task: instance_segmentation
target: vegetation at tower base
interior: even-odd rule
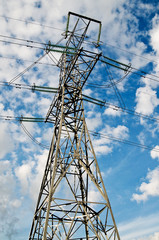
[[[66,32],[67,41],[66,46],[58,64],[60,68],[59,89],[53,100],[45,120],[54,123],[54,131],[49,153],[46,165],[39,195],[36,208],[30,233],[29,240],[68,239],[72,240],[79,239],[111,239],[115,240],[120,238],[110,204],[103,181],[85,120],[82,93],[82,89],[98,60],[101,54],[96,53],[89,48],[87,49],[84,48],[84,40],[91,24],[95,24],[99,26],[99,31],[97,39],[97,46],[99,43],[101,24],[99,21],[73,13],[69,13],[68,18]],[[74,54],[68,52],[70,48],[77,49]],[[69,31],[71,24],[71,18],[74,24],[73,30]]]

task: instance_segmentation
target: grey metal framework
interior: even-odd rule
[[[99,32],[96,43],[98,45],[100,37],[101,26],[101,22],[84,16],[69,12],[66,33],[67,40],[65,48],[59,61],[60,73],[59,88],[58,92],[55,96],[46,117],[46,121],[54,123],[54,131],[49,153],[33,220],[29,240],[36,240],[67,239],[71,240],[94,239],[120,239],[118,231],[104,184],[89,134],[85,119],[82,95],[82,89],[98,60],[101,55],[91,50],[88,44],[87,49],[82,46],[89,27],[92,22],[99,25]],[[70,25],[70,17],[77,20],[72,31],[69,30]]]

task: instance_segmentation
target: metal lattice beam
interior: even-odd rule
[[[86,123],[85,119],[82,95],[82,88],[90,75],[100,56],[101,55],[88,49],[81,48],[89,27],[92,22],[98,24],[101,30],[101,22],[79,15],[73,13],[69,13],[66,32],[66,36],[69,36],[66,46],[58,64],[60,67],[59,91],[55,96],[46,117],[46,121],[54,123],[54,131],[46,166],[37,203],[31,230],[29,240],[68,239],[72,240],[91,239],[103,239],[120,240],[119,235],[102,177],[95,154]],[[73,31],[69,31],[70,15],[77,18]],[[96,199],[92,201],[91,194],[96,193]],[[69,52],[69,48],[75,48],[74,54]],[[99,42],[100,30],[99,31],[97,45]]]

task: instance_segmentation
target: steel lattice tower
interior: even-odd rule
[[[37,240],[66,239],[73,240],[104,239],[119,240],[120,238],[107,194],[89,134],[85,119],[82,96],[82,89],[99,58],[100,54],[91,51],[88,45],[88,50],[82,47],[87,32],[91,23],[99,25],[99,32],[96,44],[100,43],[99,42],[101,27],[101,22],[73,13],[69,12],[66,31],[66,35],[68,38],[65,48],[59,62],[60,72],[59,89],[53,100],[47,115],[46,121],[54,123],[54,131],[49,153],[33,220],[29,240]],[[75,18],[76,22],[72,31],[69,31],[70,17]],[[92,191],[97,195],[97,199],[91,199]]]

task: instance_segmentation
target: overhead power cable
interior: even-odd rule
[[[100,40],[100,44],[103,45],[107,45],[120,50],[124,52],[125,52],[138,57],[143,59],[149,62],[154,62],[152,63],[158,64],[159,62],[157,61],[155,61],[149,58],[145,57],[142,56],[144,55],[141,55],[134,53],[122,48],[116,46],[109,43],[105,43],[101,41]]]
[[[142,55],[137,54],[133,52],[131,52],[125,49],[111,44],[107,42],[99,41],[99,45],[102,49],[102,46],[107,45],[113,47],[113,49],[120,49],[118,50],[131,54],[129,55],[133,55],[139,58],[146,60],[147,62],[151,62],[157,64],[159,63],[159,61],[154,61],[154,59],[151,59],[147,57],[145,57]],[[94,44],[94,43],[96,40],[97,39],[89,38],[90,40],[86,39],[83,41],[85,44],[89,44],[90,45]],[[152,56],[153,58],[157,56]],[[91,39],[93,41],[90,41]]]
[[[40,23],[36,21],[26,20],[19,19],[15,18],[2,15],[0,15],[1,18],[9,19],[12,20],[26,23],[27,24],[31,24],[36,25],[47,28],[58,30],[64,32],[64,30],[62,29],[47,25],[43,24]]]
[[[33,40],[31,40],[20,38],[15,37],[11,36],[4,35],[0,34],[0,37],[5,38],[6,38],[19,41],[25,42],[33,44],[46,45],[46,43],[40,42]]]
[[[27,24],[31,24],[36,25],[47,28],[58,30],[62,32],[65,32],[65,30],[60,28],[55,27],[47,25],[41,23],[36,21],[26,20],[19,19],[11,17],[0,15],[1,18],[3,18],[12,20],[26,23]],[[111,44],[107,42],[108,43],[102,42],[104,41],[99,41],[100,46],[102,46],[107,45],[120,50],[121,51],[126,52],[130,54],[138,57],[144,59],[149,62],[153,62],[157,64],[159,63],[158,61],[155,61],[149,58],[145,57],[142,56],[144,55],[140,55],[122,48]],[[89,38],[90,40],[86,39],[82,42],[87,43],[92,45],[96,39],[90,38]],[[91,39],[93,41],[90,41]]]
[[[3,18],[12,20],[22,22],[29,24],[37,25],[42,27],[58,30],[62,32],[65,32],[65,30],[60,28],[55,27],[48,25],[46,25],[36,21],[26,20],[19,19],[7,16],[0,15],[1,18]],[[101,41],[98,43],[102,46],[107,45],[120,50],[121,51],[126,52],[130,54],[146,60],[149,62],[153,62],[158,64],[159,62],[157,61],[155,61],[146,57],[143,57],[143,55],[141,55],[134,53],[122,48],[111,44],[107,42],[108,43],[106,43],[102,41]],[[83,41],[86,43],[88,43],[92,45],[93,41],[96,41],[96,39],[88,38],[90,39],[90,40],[86,39]],[[93,40],[91,41],[90,41],[91,39]]]
[[[25,59],[18,58],[9,56],[0,56],[1,59],[7,59],[17,61],[19,63],[27,62],[29,63],[33,63],[36,61],[33,61]],[[37,62],[37,64],[42,65],[53,66],[57,66],[57,64],[55,64],[44,62]]]
[[[106,138],[109,139],[122,143],[137,147],[145,149],[150,150],[157,152],[159,152],[159,148],[154,147],[142,144],[135,142],[120,138],[115,137],[110,135],[102,134],[101,133],[90,130],[89,129],[90,134],[96,137]],[[35,122],[33,123],[43,122],[43,123],[45,122],[45,118],[40,118],[28,117],[20,116],[22,117],[5,116],[1,116],[0,114],[0,119],[5,120],[17,121],[21,123],[22,125],[22,122]],[[43,145],[43,147],[47,148],[49,147],[45,145],[40,143],[36,140],[36,141],[33,140],[35,140],[33,136],[29,133],[29,132],[25,127],[25,131],[30,138],[35,142],[39,145]],[[24,126],[23,124],[22,126]]]
[[[17,42],[2,40],[0,40],[0,42],[8,43],[33,48],[40,49],[45,51],[48,50],[49,52],[52,51],[60,53],[64,53],[73,54],[78,50],[76,49],[67,47],[67,51],[65,51],[66,47],[64,46],[58,46],[57,44],[53,44],[47,43],[49,44],[37,42],[35,41],[22,39],[13,37],[5,36],[1,35],[1,36],[15,39],[18,41],[23,40],[21,41],[26,41],[28,44],[21,43]],[[150,74],[147,72],[133,67],[128,64],[123,63],[113,59],[106,56],[102,55],[102,57],[100,60],[100,61],[118,69],[122,70],[125,72],[129,71],[131,73],[147,79],[159,82],[159,76],[153,75],[155,74]],[[33,44],[40,44],[44,46],[38,46]],[[152,76],[153,77],[149,77],[149,76]],[[146,75],[150,75],[148,76]],[[64,37],[63,38],[64,40]]]
[[[28,67],[25,69],[20,73],[10,80],[9,83],[10,84],[17,80],[18,78],[22,76],[33,67],[38,63],[36,62],[40,62],[42,58],[44,58],[49,52],[50,51],[54,51],[54,47],[55,48],[62,48],[61,52],[63,52],[61,53],[65,52],[65,49],[68,49],[72,51],[75,49],[71,47],[66,47],[58,45],[62,40],[64,38],[60,39],[57,43],[58,44],[52,44],[50,43],[47,47],[45,53],[44,52],[43,56],[40,57],[33,63]],[[56,49],[55,50],[55,52],[60,52],[60,50]],[[73,52],[70,53],[73,54]]]
[[[159,76],[157,76],[153,74],[151,74],[145,71],[132,67],[131,65],[122,63],[113,59],[109,58],[105,56],[104,57],[103,55],[104,59],[101,59],[101,62],[105,63],[111,66],[121,70],[125,72],[129,71],[129,73],[131,73],[143,78],[151,80],[157,82],[159,82]],[[153,77],[148,77],[151,76]]]
[[[34,84],[32,85],[21,84],[17,83],[18,84],[14,83],[16,84],[13,83],[9,84],[9,82],[0,82],[0,85],[3,86],[11,88],[11,87],[19,89],[23,89],[30,90],[33,92],[37,92],[35,91],[42,92],[53,93],[57,93],[58,89],[58,88],[49,87],[45,86],[39,86]]]
[[[29,48],[33,48],[50,52],[51,51],[59,53],[76,54],[74,53],[78,50],[72,47],[59,45],[58,46],[58,42],[57,44],[45,43],[36,42],[31,40],[26,40],[22,39],[22,40],[20,38],[8,37],[10,38],[14,38],[12,39],[17,41],[1,40],[0,38],[0,42],[7,44],[12,44],[20,46]],[[25,41],[27,42],[26,44],[22,42]],[[66,37],[62,37],[62,40],[65,38]],[[7,39],[7,36],[3,36],[6,37]],[[61,41],[61,40],[59,41],[60,43]],[[21,42],[19,41],[21,41],[23,41]]]
[[[114,86],[115,85],[116,85],[121,82],[128,76],[129,72],[128,70],[124,75],[124,76],[119,79],[115,81],[112,82],[114,83],[102,84],[92,83],[88,81],[89,82],[87,82],[84,84],[90,87],[99,88],[103,88],[101,89],[106,88],[110,88]]]
[[[45,54],[40,57],[33,63],[25,69],[20,73],[10,80],[9,83],[10,84],[17,80],[17,79],[21,77],[33,67],[38,63],[36,62],[40,62],[42,58],[43,58],[47,55],[47,51],[46,53],[43,53]]]
[[[118,100],[119,104],[121,108],[125,108],[125,104],[120,93],[119,92],[117,87],[115,83],[110,70],[107,64],[106,65],[106,71],[109,77],[109,79],[111,83],[116,96]]]
[[[21,121],[21,126],[23,130],[30,139],[34,142],[41,147],[45,149],[49,149],[49,146],[43,144],[36,140],[30,133]]]
[[[108,107],[115,111],[119,111],[128,114],[143,118],[143,119],[147,119],[147,120],[159,122],[159,118],[154,117],[150,116],[147,115],[127,108],[123,108],[121,107],[108,102],[94,98],[91,97],[84,94],[82,94],[83,98],[84,101],[97,105],[101,107]],[[14,87],[18,89],[25,89],[30,90],[34,92],[36,91],[40,92],[49,93],[56,93],[58,92],[58,88],[54,88],[43,86],[36,86],[35,84],[31,86],[30,85],[18,84],[9,84],[5,82],[0,82],[0,86],[1,85],[8,87]],[[9,118],[8,120],[10,120]]]
[[[0,119],[3,120],[7,121],[11,121],[26,122],[44,122],[45,120],[45,118],[26,117],[23,116],[17,117],[12,116],[0,115]]]
[[[93,98],[83,94],[83,100],[97,105],[103,107],[108,107],[116,111],[124,112],[125,113],[139,117],[141,117],[145,119],[147,119],[151,121],[155,121],[159,122],[159,118],[149,116],[145,114],[138,112],[137,111],[126,108],[121,108],[121,107],[108,102]]]
[[[43,46],[47,47],[45,48],[51,50],[55,48],[67,49],[71,50],[75,50],[77,48],[66,46],[58,45],[64,38],[65,40],[65,37],[61,37],[63,38],[59,40],[56,44],[52,44],[50,41],[47,43],[37,41],[33,40],[30,40],[21,38],[13,37],[14,36],[1,35],[0,33],[0,37],[5,38],[11,39],[13,40],[25,42],[31,44],[45,45]],[[7,42],[5,39],[4,42]],[[15,42],[10,42],[13,43]]]
[[[135,142],[130,141],[125,139],[119,138],[112,136],[104,134],[102,134],[98,132],[96,132],[89,130],[90,134],[96,137],[99,137],[113,140],[114,141],[120,142],[128,145],[134,146],[145,149],[157,152],[159,152],[159,148],[149,146]]]

